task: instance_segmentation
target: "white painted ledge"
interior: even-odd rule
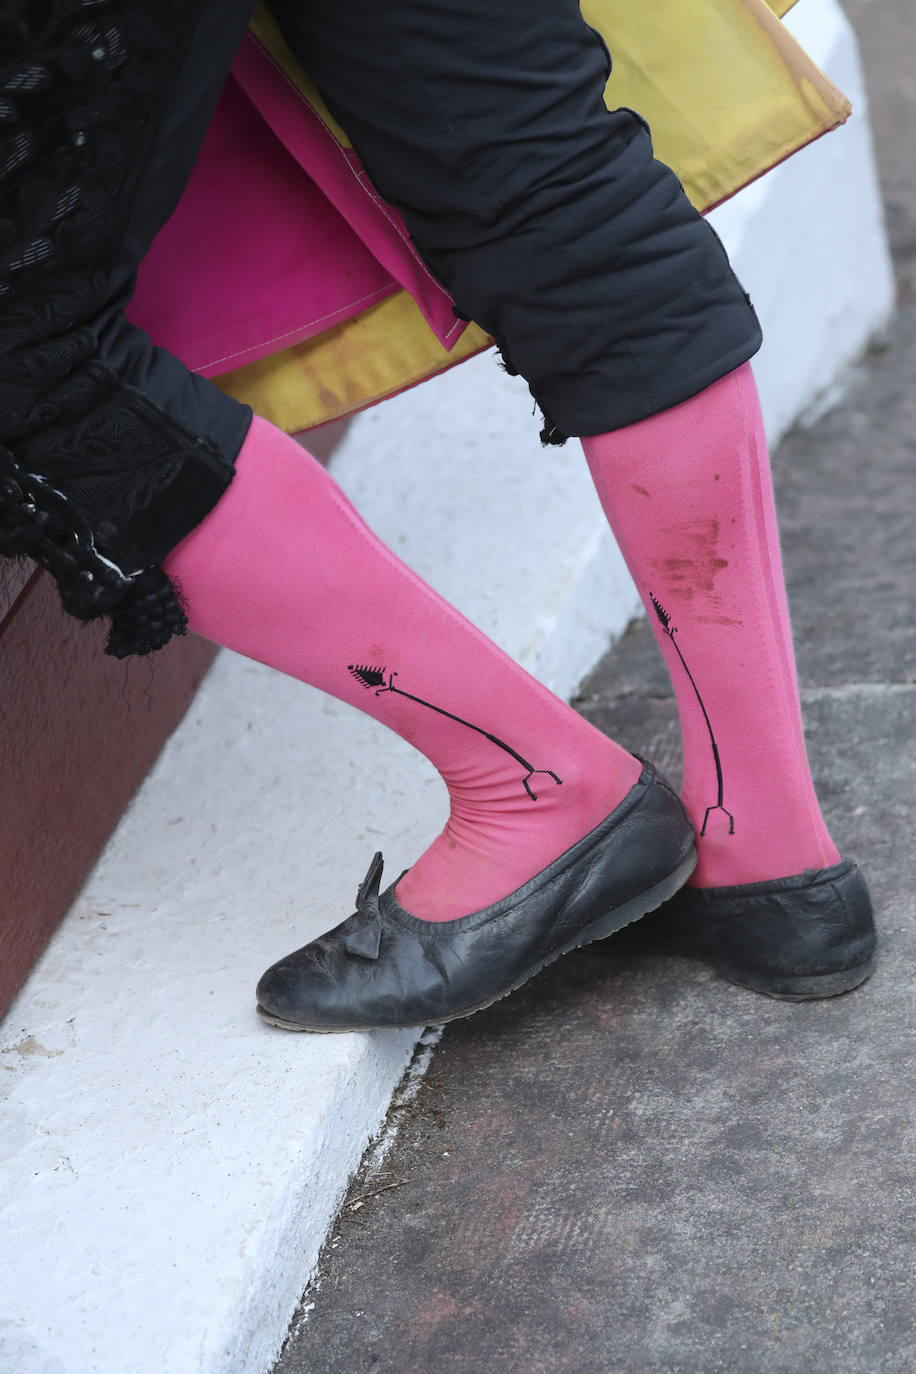
[[[412,1033],[310,1037],[271,1032],[253,1016],[252,985],[263,966],[346,915],[372,852],[381,847],[396,874],[437,831],[446,809],[436,777],[408,747],[369,720],[259,666],[225,654],[220,659],[0,1030],[0,1229],[0,1374],[259,1374],[268,1368],[350,1173],[382,1116],[414,1043]],[[377,530],[424,575],[553,688],[568,693],[629,619],[636,598],[606,532],[577,447],[541,450],[526,390],[483,358],[359,418],[334,463],[335,473]],[[716,219],[763,317],[769,340],[757,366],[771,432],[777,433],[824,388],[889,314],[891,291],[854,44],[834,0],[802,0],[791,21],[814,56],[857,100],[858,118],[716,212]]]
[[[715,211],[711,217],[760,316],[766,341],[754,365],[771,444],[776,442],[807,407],[830,389],[888,319],[894,304],[894,282],[871,143],[867,99],[855,36],[836,0],[801,0],[786,16],[786,25],[824,71],[850,98],[854,112],[846,125],[804,149]]]

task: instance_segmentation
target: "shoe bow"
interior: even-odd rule
[[[356,901],[356,912],[348,923],[349,929],[343,943],[349,953],[371,960],[378,959],[382,931],[379,904],[379,890],[383,867],[383,856],[380,851],[375,853],[364,880],[359,886]]]

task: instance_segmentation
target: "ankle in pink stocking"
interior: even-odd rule
[[[450,816],[446,827],[399,883],[397,898],[415,916],[441,921],[468,914],[513,892],[599,824],[639,778],[640,764],[530,677],[378,541],[325,470],[287,436],[256,417],[241,452],[234,481],[211,514],[169,557],[168,572],[180,582],[192,628],[210,639],[277,668],[360,708],[411,742],[433,762],[449,788]]]
[[[682,798],[698,832],[698,864],[690,884],[705,887],[766,880],[834,864],[839,857],[821,817],[807,764],[765,437],[751,368],[746,364],[689,401],[625,429],[582,441],[601,502],[641,595],[671,675],[681,719],[685,766]]]

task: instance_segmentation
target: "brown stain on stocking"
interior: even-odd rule
[[[716,578],[730,563],[719,554],[720,523],[717,519],[689,521],[666,527],[662,533],[670,537],[671,553],[655,561],[654,565],[661,573],[666,591],[670,597],[689,602],[698,594],[703,594],[717,603],[718,599],[714,594]]]

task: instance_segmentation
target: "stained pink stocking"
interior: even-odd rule
[[[241,452],[234,481],[211,514],[170,556],[166,569],[182,586],[192,627],[206,637],[290,674],[362,709],[412,743],[432,761],[447,786],[451,802],[449,823],[398,884],[398,899],[415,916],[439,921],[465,915],[509,894],[594,828],[622,799],[640,775],[640,764],[528,675],[406,567],[372,533],[326,471],[282,432],[256,417]]]
[[[744,365],[694,398],[627,428],[582,441],[600,499],[644,602],[672,678],[682,725],[685,766],[682,798],[698,832],[699,863],[690,883],[705,887],[764,880],[833,864],[839,857],[820,815],[806,758],[766,444],[755,385],[749,365]]]

